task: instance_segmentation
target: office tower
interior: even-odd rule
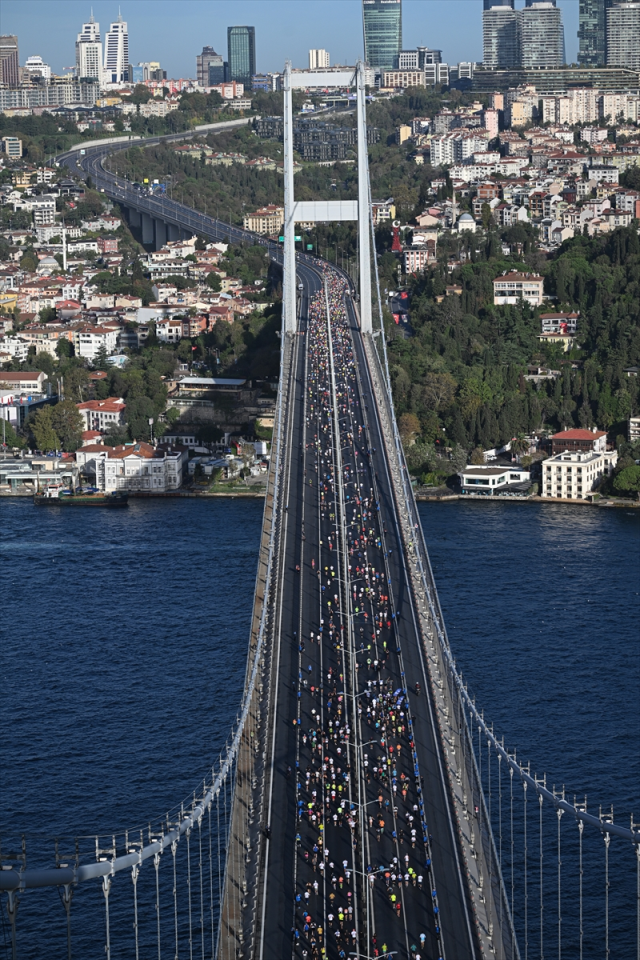
[[[533,2],[518,12],[520,31],[520,63],[523,68],[550,68],[564,65],[564,35],[561,12],[553,3],[546,0],[546,2]]]
[[[516,67],[520,65],[519,42],[519,29],[518,14],[511,7],[504,5],[499,5],[483,11],[483,66],[488,69],[506,69]]]
[[[401,0],[363,0],[363,18],[365,61],[370,67],[386,70],[397,70],[399,66],[399,57],[402,46],[402,17]]]
[[[228,41],[228,63],[226,80],[241,82],[249,89],[251,85],[251,78],[256,72],[255,27],[243,26],[234,26],[227,29]]]
[[[14,35],[2,35],[0,38],[0,81],[4,86],[11,87],[17,87],[19,84],[19,69],[18,38]]]
[[[640,2],[623,2],[616,3],[607,10],[606,66],[626,67],[633,70],[640,70]]]
[[[111,23],[109,31],[106,35],[104,58],[104,80],[108,83],[116,83],[128,80],[129,61],[128,38],[128,26],[119,13],[117,21]]]
[[[514,0],[483,0],[483,10],[488,10],[495,6],[506,6],[514,8]]]
[[[423,69],[427,65],[442,63],[442,51],[423,47],[418,47],[414,50],[401,50],[399,56],[399,70],[410,70]]]
[[[205,87],[219,84],[225,81],[224,68],[224,58],[216,52],[212,46],[204,46],[201,54],[196,57],[196,61],[197,69],[196,73],[198,85]]]
[[[82,30],[77,36],[75,48],[76,52],[76,64],[75,73],[78,78],[91,78],[102,82],[102,70],[103,66],[102,55],[102,47],[99,23],[96,23],[92,14],[89,21],[82,24]]]
[[[25,60],[24,69],[25,79],[40,77],[46,80],[51,80],[51,67],[43,61],[42,57],[38,55],[32,55]]]
[[[590,67],[604,66],[606,62],[606,42],[607,10],[610,5],[610,0],[579,0],[579,28],[578,32],[579,44],[578,62],[581,66]]]
[[[529,7],[533,5],[535,3],[540,2],[540,0],[525,0],[525,7]],[[547,0],[547,2],[549,2],[554,6],[556,6],[556,0]]]
[[[321,49],[313,49],[309,51],[309,69],[318,69],[330,67],[330,57],[328,51]]]

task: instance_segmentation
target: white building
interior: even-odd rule
[[[480,465],[476,466],[468,466],[457,474],[460,478],[462,494],[467,495],[485,496],[504,495],[525,495],[530,481],[530,471],[524,469],[517,466],[501,466]]]
[[[309,69],[313,70],[316,69],[321,69],[330,67],[330,57],[329,52],[323,49],[309,49]]]
[[[619,457],[616,451],[594,452],[563,452],[545,460],[542,465],[542,497],[560,499],[585,499],[598,488],[604,478],[612,473]]]
[[[564,34],[561,10],[551,1],[535,2],[518,11],[520,35],[520,55],[522,68],[550,68],[563,66],[565,60],[564,49]]]
[[[125,413],[126,405],[123,400],[110,398],[105,400],[92,400],[77,404],[78,410],[85,420],[85,430],[105,432],[114,426],[122,426],[125,422]]]
[[[80,448],[76,453],[76,460],[83,473],[95,476],[95,484],[101,491],[110,492],[120,491],[162,493],[178,490],[182,486],[183,467],[187,460],[187,448],[160,447],[155,448],[148,443],[140,442],[111,447],[95,444]]]
[[[128,26],[119,14],[117,21],[111,23],[109,31],[106,35],[105,43],[103,80],[107,83],[119,83],[125,81],[129,62],[128,35]]]
[[[51,67],[43,61],[42,57],[38,55],[32,55],[26,59],[23,70],[31,77],[39,76],[47,80],[51,80]]]
[[[47,393],[47,375],[43,372],[36,371],[32,372],[22,371],[18,372],[10,371],[2,371],[0,374],[0,388],[12,391],[15,397],[30,395],[33,396],[45,396]]]
[[[89,21],[83,24],[81,32],[77,36],[75,49],[76,53],[76,65],[75,70],[77,78],[95,78],[101,85],[103,74],[103,57],[99,23],[96,23],[92,14]]]
[[[93,361],[101,347],[105,348],[108,355],[115,354],[119,329],[103,326],[91,326],[86,324],[73,331],[73,339],[75,356]]]

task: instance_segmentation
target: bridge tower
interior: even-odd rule
[[[284,242],[283,317],[284,331],[292,333],[297,330],[295,248],[295,222],[358,221],[360,296],[360,325],[363,333],[372,333],[370,192],[368,165],[364,64],[359,60],[354,74],[350,71],[312,74],[292,72],[291,62],[287,61],[284,74],[284,161],[285,213]],[[325,87],[331,85],[356,86],[358,173],[358,201],[295,201],[293,153],[293,116],[292,93],[294,88]]]

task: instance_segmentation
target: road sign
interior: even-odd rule
[[[296,242],[298,242],[302,240],[302,237],[297,235],[293,237]]]
[[[314,245],[312,244],[307,244],[307,250],[311,250],[311,252],[314,248]]]

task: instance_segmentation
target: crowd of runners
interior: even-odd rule
[[[402,654],[402,627],[393,597],[384,514],[373,462],[367,411],[370,401],[358,379],[342,277],[326,270],[324,290],[312,297],[306,331],[303,388],[305,434],[300,454],[304,461],[304,510],[313,512],[318,536],[301,538],[299,563],[301,607],[300,624],[291,641],[297,646],[297,676],[292,677],[296,752],[286,776],[296,779],[295,889],[291,928],[293,955],[318,960],[328,958],[400,956],[421,960],[437,960],[441,952],[438,898],[424,800],[425,786],[414,741],[412,703],[420,694],[419,677],[406,678]]]

